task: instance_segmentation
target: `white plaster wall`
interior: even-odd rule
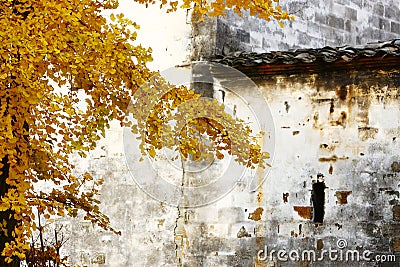
[[[339,102],[333,114],[329,113],[329,103],[322,102],[316,106],[314,99],[332,98],[336,93],[330,89],[319,93],[314,84],[292,83],[282,77],[277,77],[275,85],[260,82],[260,88],[272,111],[276,129],[276,152],[271,172],[263,186],[256,193],[249,193],[242,182],[235,189],[219,201],[197,209],[179,209],[162,204],[152,199],[138,188],[127,169],[123,152],[122,131],[115,123],[87,161],[78,160],[78,171],[90,170],[96,175],[104,177],[106,182],[101,191],[102,206],[111,219],[113,227],[122,232],[121,237],[105,232],[88,223],[77,220],[62,220],[57,223],[65,225],[69,241],[65,244],[64,251],[73,263],[90,266],[253,266],[257,251],[266,245],[282,247],[310,247],[318,239],[323,239],[326,246],[334,245],[337,238],[343,237],[362,245],[371,241],[368,231],[368,211],[373,210],[389,222],[392,218],[391,208],[384,205],[390,198],[385,194],[379,195],[381,206],[373,207],[363,205],[370,197],[368,190],[371,186],[396,188],[394,184],[385,184],[371,173],[388,171],[400,148],[398,142],[390,143],[393,134],[398,135],[399,119],[398,102],[372,102],[367,111],[369,115],[368,126],[380,129],[375,139],[361,142],[356,118],[360,117],[357,107]],[[152,47],[155,60],[150,67],[161,70],[185,63],[191,55],[191,29],[185,11],[169,14],[165,14],[154,7],[146,9],[129,1],[121,1],[120,10],[142,26],[138,36],[138,42]],[[318,173],[323,173],[328,187],[326,191],[326,219],[328,223],[317,228],[308,220],[301,217],[294,211],[293,206],[311,206],[311,185]],[[329,174],[330,162],[318,162],[319,158],[332,156],[332,152],[319,149],[322,142],[335,147],[335,154],[339,157],[349,157],[349,159],[333,163],[333,174]],[[238,114],[249,115],[244,103],[227,93],[225,103],[237,105]],[[351,119],[345,128],[331,125],[331,121],[336,120],[341,111],[347,111]],[[336,204],[338,190],[354,191],[348,198],[349,203],[345,206]],[[259,221],[248,218],[260,206],[264,210]],[[251,237],[237,237],[243,227]],[[288,202],[283,202],[283,193],[289,193]],[[253,41],[259,43],[260,36],[252,34]],[[361,159],[360,153],[365,153],[367,159]],[[320,114],[318,120],[313,120],[316,113]],[[287,112],[285,102],[291,105]],[[267,266],[265,262],[258,266]]]
[[[174,230],[178,213],[176,208],[166,206],[154,200],[139,189],[128,170],[124,153],[123,134],[122,129],[117,122],[112,122],[105,139],[100,141],[97,147],[86,159],[76,158],[77,174],[89,171],[97,177],[104,177],[105,183],[101,191],[100,196],[104,213],[110,217],[112,226],[122,232],[121,236],[106,232],[88,222],[77,219],[64,218],[57,221],[56,226],[63,225],[63,232],[68,239],[61,252],[68,256],[72,264],[83,266],[177,266],[177,259],[175,252]],[[146,8],[129,0],[121,0],[119,8],[114,13],[123,13],[129,18],[140,25],[136,44],[152,48],[153,61],[147,65],[153,70],[163,70],[186,63],[190,56],[191,50],[191,26],[187,22],[187,12],[183,10],[167,14],[164,10],[160,10],[157,5]]]
[[[166,13],[165,9],[161,10],[157,4],[146,7],[130,0],[121,0],[120,5],[117,11],[123,13],[129,18],[140,25],[140,29],[138,32],[137,43],[145,47],[152,47],[153,62],[148,65],[154,70],[164,70],[177,65],[187,62],[189,58],[191,50],[191,30],[190,19],[186,10],[180,9],[172,13]]]

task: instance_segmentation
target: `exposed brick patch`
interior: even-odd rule
[[[244,226],[243,225],[237,234],[237,236],[238,238],[251,237],[251,234],[248,233]]]
[[[300,217],[304,218],[305,219],[312,219],[312,214],[313,208],[310,206],[294,206],[294,211],[296,211]]]
[[[383,225],[382,229],[382,233],[384,237],[390,238],[394,236],[400,236],[400,224],[395,222],[396,223],[387,223]]]
[[[348,203],[347,197],[353,192],[351,191],[337,191],[336,194],[337,200],[337,204],[343,205]]]
[[[318,239],[317,242],[316,246],[317,250],[322,250],[324,246],[323,240],[322,239]]]
[[[400,163],[395,161],[395,163],[394,161],[391,165],[391,171],[394,172],[400,172]]]
[[[398,221],[400,221],[400,205],[395,205],[397,206],[394,206],[392,210],[393,212],[393,220]]]
[[[257,221],[261,220],[261,216],[263,212],[263,208],[259,207],[254,211],[254,212],[249,214],[248,219],[255,220],[253,221]]]

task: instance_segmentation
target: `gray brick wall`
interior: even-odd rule
[[[284,22],[285,26],[282,30],[275,21],[268,22],[252,17],[240,18],[231,11],[225,18],[214,19],[217,26],[212,29],[217,31],[211,35],[216,37],[215,46],[203,51],[200,57],[206,57],[218,54],[225,54],[236,51],[246,51],[261,52],[275,50],[283,50],[303,48],[314,48],[328,46],[359,45],[382,40],[387,40],[400,37],[400,2],[396,0],[383,0],[379,1],[365,0],[289,0],[281,2],[282,7],[295,15],[296,21]]]

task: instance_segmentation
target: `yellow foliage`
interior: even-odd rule
[[[226,0],[214,0],[210,1],[200,0],[183,0],[180,6],[181,8],[192,9],[195,16],[196,16],[202,21],[204,20],[204,16],[225,16],[228,9],[231,9],[241,17],[247,12],[252,16],[255,16],[264,19],[268,21],[272,18],[278,20],[294,20],[294,16],[289,16],[288,12],[282,10],[281,6],[279,6],[279,0],[246,0],[242,1]],[[161,0],[160,7],[169,5],[167,8],[167,12],[176,11],[178,6],[177,1],[170,1],[169,3],[165,0]],[[153,0],[140,0],[138,2],[149,4],[159,4]]]
[[[145,65],[152,60],[151,49],[131,45],[136,38],[138,26],[120,14],[111,16],[111,24],[100,14],[107,9],[114,9],[119,5],[117,0],[26,0],[21,1],[1,1],[0,8],[0,61],[0,183],[7,185],[8,191],[0,197],[0,231],[7,242],[2,253],[8,263],[13,255],[23,258],[32,229],[36,229],[33,207],[46,218],[64,214],[75,217],[79,211],[85,212],[85,218],[108,230],[116,232],[110,225],[108,217],[99,210],[96,194],[103,181],[97,181],[88,173],[76,178],[71,172],[74,168],[69,159],[70,154],[76,152],[84,158],[103,136],[111,118],[124,122],[126,109],[132,96],[144,82],[155,75]],[[210,107],[221,113],[226,121],[235,126],[237,130],[228,134],[222,125],[205,117],[201,113],[178,131],[180,137],[175,139],[176,129],[172,128],[161,137],[163,127],[172,115],[172,111],[183,102],[200,97],[186,87],[174,88],[158,77],[156,94],[167,88],[161,102],[148,114],[139,109],[131,110],[138,121],[138,125],[131,125],[133,131],[142,134],[142,152],[154,157],[159,149],[166,146],[175,147],[186,157],[191,155],[198,160],[200,154],[216,151],[217,158],[223,158],[222,150],[227,151],[245,165],[251,167],[267,158],[268,154],[261,152],[259,147],[243,148],[256,143],[255,139],[249,137],[250,129],[243,126],[242,122],[224,113],[222,107],[215,103]],[[208,1],[200,0],[184,0],[180,7],[177,1],[162,0],[159,7],[168,6],[168,12],[180,8],[191,8],[201,19],[205,15],[216,16],[225,14],[227,8],[233,8],[240,16],[245,9],[251,14],[266,19],[289,20],[293,18],[270,0],[247,0],[243,1],[223,0]],[[50,192],[39,191],[33,186],[39,182],[52,183],[54,189]],[[85,110],[78,110],[78,90],[82,91],[87,97]],[[210,146],[203,145],[200,139],[205,135],[212,141]],[[133,0],[147,5],[157,3],[152,0]],[[242,141],[240,146],[232,147],[231,138]],[[59,88],[66,86],[68,90],[60,92]],[[84,189],[83,184],[94,185]],[[16,224],[6,223],[11,220]]]

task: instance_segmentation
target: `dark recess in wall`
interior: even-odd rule
[[[324,215],[325,194],[325,183],[323,182],[317,182],[312,185],[312,202],[314,213],[313,222],[318,223],[323,223]]]

